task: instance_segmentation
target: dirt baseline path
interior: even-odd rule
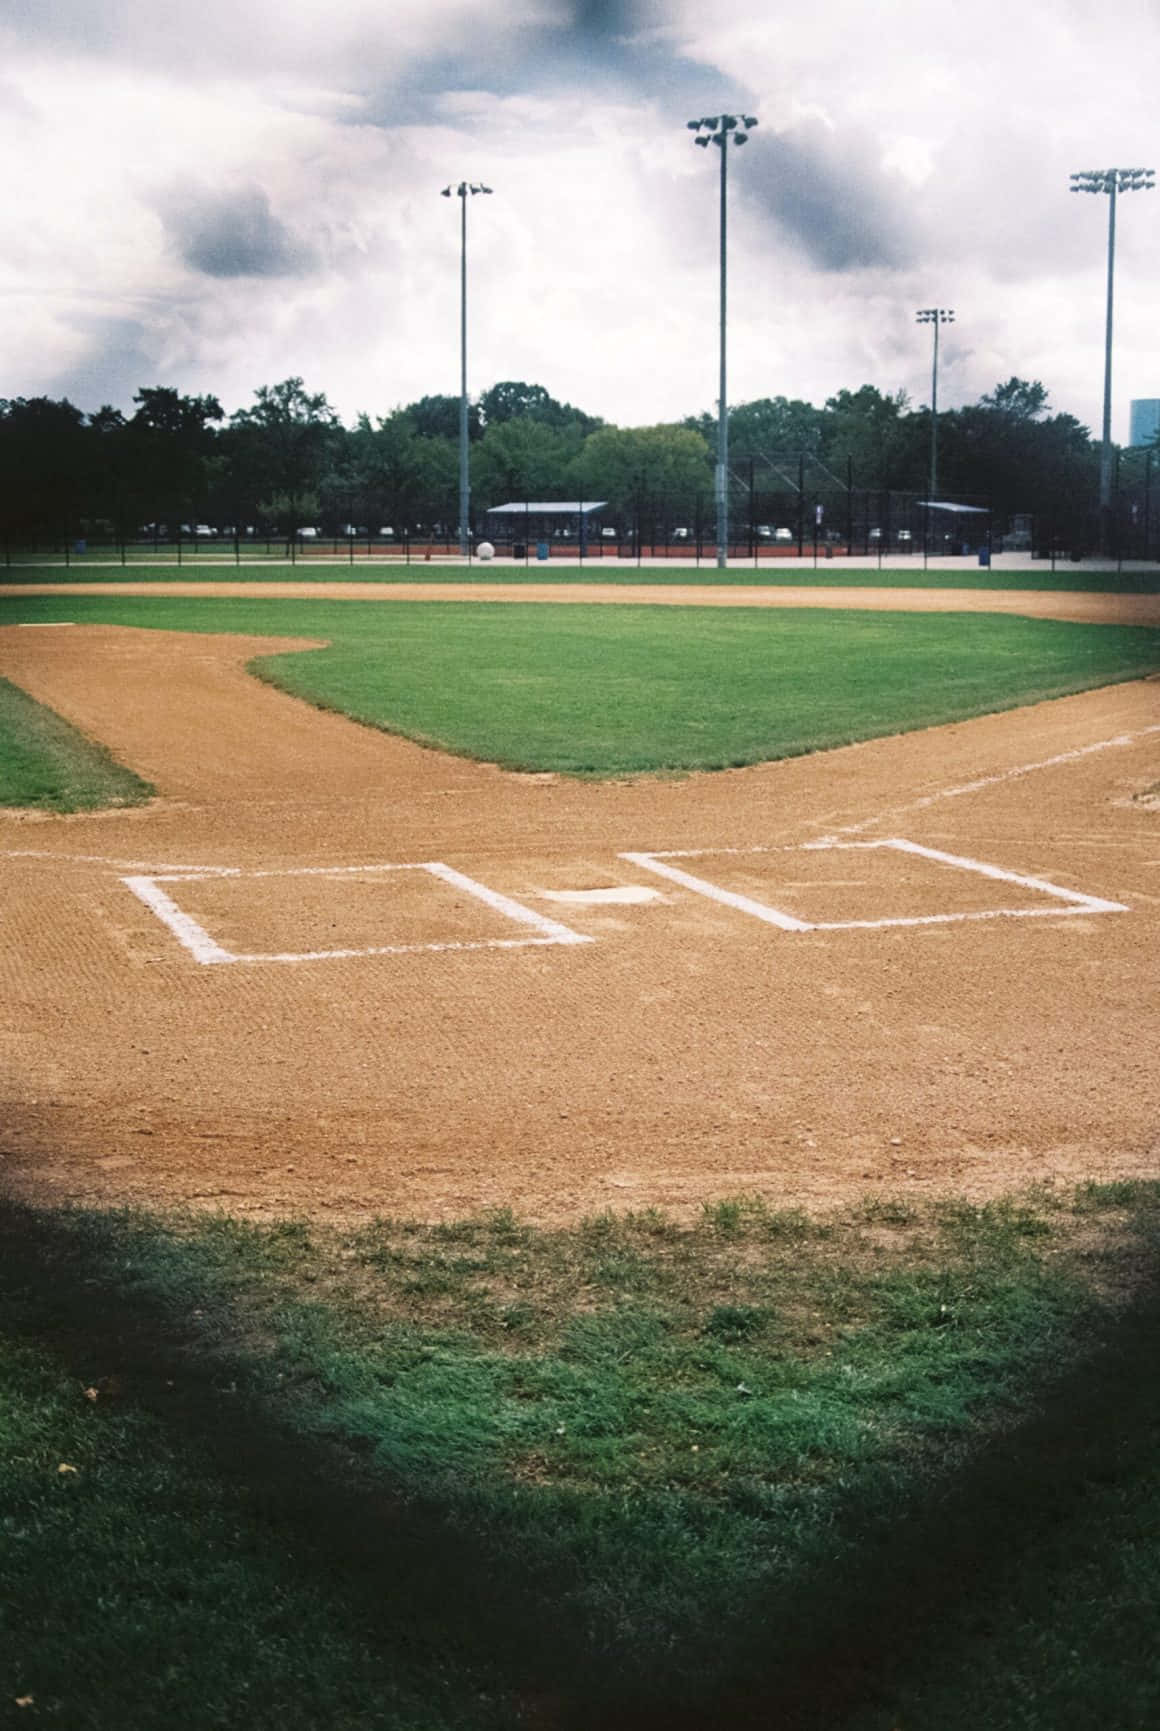
[[[103,742],[162,790],[150,807],[63,818],[0,814],[0,1057],[5,1081],[0,1170],[14,1191],[56,1201],[183,1202],[257,1216],[290,1211],[447,1217],[502,1203],[543,1221],[654,1203],[682,1212],[720,1195],[760,1193],[779,1205],[825,1206],[866,1192],[992,1194],[1031,1182],[1157,1173],[1160,890],[1160,709],[1156,682],[1139,682],[962,724],[738,772],[603,785],[508,775],[369,731],[258,684],[244,663],[287,641],[78,627],[0,630],[0,672]]]
[[[489,582],[387,583],[275,580],[270,582],[185,580],[164,583],[127,581],[0,585],[0,597],[39,595],[161,595],[177,597],[386,601],[456,601],[574,605],[595,604],[745,607],[801,607],[936,612],[997,612],[1083,623],[1160,625],[1160,595],[1032,590],[735,586],[585,583],[515,583]]]

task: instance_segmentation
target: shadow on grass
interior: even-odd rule
[[[26,1338],[42,1345],[83,1382],[96,1362],[119,1380],[123,1399],[150,1413],[245,1495],[246,1505],[300,1567],[324,1582],[337,1616],[357,1620],[387,1659],[417,1639],[458,1656],[506,1700],[511,1725],[694,1731],[720,1725],[830,1731],[890,1704],[900,1683],[938,1651],[946,1633],[990,1607],[994,1582],[1064,1526],[1100,1487],[1129,1480],[1151,1463],[1160,1410],[1155,1344],[1160,1336],[1160,1297],[1154,1288],[1121,1314],[1085,1359],[1066,1366],[1052,1386],[1028,1393],[1036,1414],[977,1451],[935,1468],[912,1460],[868,1470],[833,1496],[833,1516],[810,1562],[738,1604],[731,1625],[710,1631],[701,1683],[691,1686],[685,1664],[666,1665],[662,1652],[593,1651],[567,1606],[574,1587],[554,1546],[550,1573],[524,1556],[518,1568],[486,1508],[453,1519],[444,1506],[394,1494],[383,1473],[346,1446],[303,1434],[266,1399],[247,1392],[244,1369],[206,1343],[194,1318],[108,1261],[108,1244],[76,1218],[0,1205],[0,1304]]]

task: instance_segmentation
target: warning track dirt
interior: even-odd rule
[[[948,1191],[979,1197],[1031,1182],[1157,1173],[1160,818],[1146,792],[1160,780],[1157,684],[1144,681],[899,738],[727,774],[597,785],[509,774],[423,749],[312,709],[248,676],[245,662],[288,641],[81,627],[0,631],[0,672],[104,743],[162,792],[150,806],[63,818],[0,814],[0,1026],[6,1094],[0,1166],[10,1189],[45,1200],[177,1202],[253,1215],[293,1211],[448,1216],[503,1203],[543,1221],[654,1203],[679,1211],[739,1191],[814,1208],[867,1192]]]

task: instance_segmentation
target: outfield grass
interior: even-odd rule
[[[312,636],[330,640],[327,650],[261,658],[254,671],[309,701],[417,740],[512,768],[598,776],[729,767],[765,761],[1026,704],[1149,673],[1160,667],[1160,630],[1027,620],[1007,616],[738,609],[564,608],[510,605],[320,602],[248,599],[30,597],[8,602],[8,616],[36,619],[57,617],[176,629]]]
[[[1160,1712],[1160,1664],[1149,1632],[1160,1576],[1154,1269],[1160,1242],[1160,1185],[1113,1185],[975,1206],[878,1202],[820,1222],[743,1199],[716,1204],[690,1227],[650,1213],[537,1231],[505,1213],[437,1226],[382,1220],[361,1228],[0,1211],[0,1496],[6,1589],[0,1620],[0,1723],[33,1723],[9,1705],[30,1695],[39,1716],[81,1731],[366,1728],[825,1726],[826,1731],[1139,1730]]]
[[[0,678],[0,806],[39,808],[61,812],[141,803],[152,795],[153,789],[66,722],[7,681]]]
[[[849,567],[840,561],[780,560],[758,566],[735,564],[723,573],[712,563],[638,567],[593,560],[583,566],[513,562],[458,564],[396,561],[378,564],[304,558],[292,564],[278,556],[237,567],[223,557],[204,560],[200,554],[182,563],[118,563],[73,561],[70,566],[15,566],[0,572],[0,582],[20,585],[126,581],[168,583],[199,581],[275,583],[290,581],[308,583],[353,582],[371,585],[460,583],[649,586],[865,587],[1147,593],[1160,591],[1160,570],[1128,571],[1080,569],[1066,563],[1012,571],[969,563],[953,569]]]

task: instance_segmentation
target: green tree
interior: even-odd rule
[[[518,381],[501,381],[483,393],[478,401],[485,428],[492,428],[515,420],[529,418],[561,431],[574,428],[582,435],[595,430],[602,424],[598,418],[589,415],[569,404],[560,402],[551,396],[543,386]]]
[[[139,520],[166,520],[172,527],[205,511],[210,481],[210,463],[215,447],[214,424],[223,420],[223,409],[215,395],[185,396],[172,387],[142,387],[133,397],[137,408],[127,427],[124,441],[126,482],[135,515]]]
[[[611,512],[626,522],[636,516],[651,523],[665,516],[686,524],[697,515],[698,504],[712,488],[710,447],[701,433],[686,426],[666,424],[642,428],[603,427],[587,437],[571,469],[577,496],[587,499],[608,499]]]
[[[1036,421],[1047,412],[1048,405],[1048,393],[1046,387],[1039,381],[1028,382],[1013,375],[1007,382],[996,386],[993,392],[983,395],[979,400],[979,406],[1007,415],[1018,421]]]
[[[564,498],[568,493],[571,467],[584,444],[578,425],[559,427],[547,424],[534,417],[521,417],[489,425],[482,439],[472,448],[471,465],[472,502],[477,512],[510,500]]]
[[[348,440],[348,471],[359,512],[371,528],[389,524],[400,533],[446,520],[455,507],[458,469],[457,439],[419,434],[410,410],[397,410],[375,422],[362,414]]]
[[[729,419],[729,446],[731,463],[751,459],[796,457],[800,452],[810,456],[820,449],[824,429],[824,414],[809,402],[779,397],[758,399],[731,407]],[[715,457],[718,429],[716,416],[705,413],[685,420],[684,425],[701,433]]]
[[[409,415],[416,432],[422,437],[440,437],[458,441],[460,424],[460,396],[428,395],[407,406],[405,412]],[[482,436],[483,424],[479,406],[468,402],[468,436],[471,441]]]
[[[75,533],[92,506],[90,464],[91,435],[86,430],[84,412],[67,400],[41,398],[0,400],[0,476],[2,480],[6,534],[13,538],[39,538]]]
[[[855,391],[843,390],[826,400],[821,457],[832,471],[842,477],[852,468],[856,488],[908,488],[922,485],[922,440],[920,418],[906,413],[909,404],[905,392],[885,395],[872,385],[864,385]]]
[[[281,525],[292,532],[304,519],[308,504],[315,511],[323,475],[332,464],[344,437],[337,418],[323,393],[307,393],[301,377],[292,377],[276,385],[259,387],[252,407],[234,412],[225,442],[229,460],[228,484],[243,511],[270,516],[272,504],[280,495],[284,507],[274,514]]]

